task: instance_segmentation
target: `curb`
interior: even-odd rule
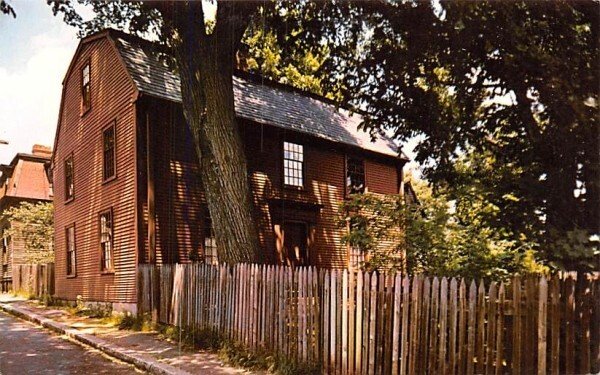
[[[12,315],[24,320],[34,323],[59,334],[67,336],[75,341],[92,347],[114,358],[133,365],[139,369],[155,375],[191,375],[191,374],[167,364],[159,362],[155,359],[147,355],[138,354],[120,347],[93,335],[82,333],[61,323],[43,317],[30,311],[16,307],[11,306],[4,303],[0,303],[0,309]]]

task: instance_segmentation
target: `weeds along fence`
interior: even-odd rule
[[[241,343],[251,350],[273,353],[303,363],[318,364],[323,373],[366,374],[496,374],[502,373],[545,374],[595,373],[599,371],[600,301],[600,282],[597,275],[558,275],[551,277],[514,277],[507,283],[487,283],[451,278],[405,277],[374,272],[370,273],[260,265],[215,266],[195,264],[157,266],[141,265],[138,271],[138,308],[142,314],[158,307],[160,322],[198,331],[209,330]]]
[[[54,263],[49,263],[45,264],[30,264],[12,265],[12,291],[15,293],[20,293],[39,298],[46,296],[52,296],[54,293],[55,280],[54,271]]]

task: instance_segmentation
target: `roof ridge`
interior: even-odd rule
[[[233,87],[237,87],[236,102],[236,115],[258,122],[267,123],[341,143],[383,154],[407,159],[395,142],[381,131],[371,132],[358,128],[364,114],[360,110],[348,108],[326,97],[289,85],[281,83],[256,73],[235,69],[234,78],[238,80]],[[171,56],[164,46],[139,36],[113,29],[106,29],[105,34],[115,42],[118,51],[124,59],[125,64],[139,91],[166,100],[181,102],[179,76],[170,64],[160,57],[161,52]],[[275,114],[274,109],[283,106],[289,110]]]
[[[323,102],[334,106],[337,108],[342,108],[351,112],[360,114],[364,114],[364,112],[357,109],[331,99],[324,96],[292,85],[279,82],[269,77],[256,72],[246,71],[239,68],[234,69],[234,76],[240,78],[249,80],[255,83],[267,84],[269,86],[278,88],[297,93]],[[157,48],[161,50],[160,52],[166,53],[170,55],[169,51],[166,51],[167,48],[158,42],[152,41],[136,35],[112,28],[108,28],[91,36],[98,34],[105,31],[114,36],[122,37],[131,42],[138,42],[153,48]]]

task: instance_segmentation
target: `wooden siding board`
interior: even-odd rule
[[[74,73],[65,81],[61,115],[59,140],[55,152],[54,180],[55,204],[56,295],[60,298],[73,299],[80,295],[85,299],[128,303],[135,302],[135,237],[130,235],[134,232],[135,203],[134,124],[134,106],[132,102],[135,91],[113,48],[106,39],[100,39],[82,47],[74,65]],[[114,214],[114,254],[115,274],[105,275],[100,274],[100,253],[98,237],[98,212],[112,206]],[[102,129],[116,119],[117,149],[116,155],[117,179],[107,183],[102,183]],[[77,278],[66,278],[66,252],[64,227],[76,223]],[[88,60],[91,64],[92,94],[92,107],[84,116],[80,113],[80,69]],[[64,181],[63,160],[72,153],[74,157],[75,167],[75,199],[69,203],[64,202]]]
[[[143,105],[154,108],[151,119],[155,135],[156,153],[167,157],[157,158],[156,175],[161,177],[156,186],[157,236],[157,260],[162,263],[187,262],[190,250],[200,250],[202,246],[203,204],[204,200],[199,177],[199,170],[189,131],[185,125],[179,104],[169,103],[154,99],[137,99],[137,93],[108,38],[100,38],[82,46],[74,60],[72,72],[65,81],[54,167],[57,297],[74,300],[80,294],[84,299],[128,303],[135,302],[135,265],[147,261],[147,224],[145,156],[145,133],[135,122],[145,117]],[[261,243],[268,254],[276,254],[274,226],[286,218],[307,220],[311,234],[309,264],[321,267],[344,268],[348,263],[347,248],[340,243],[345,230],[337,225],[339,207],[344,198],[346,148],[275,127],[240,121],[247,154]],[[403,161],[371,156],[365,151],[367,187],[374,193],[397,193],[398,166]],[[304,190],[290,190],[282,187],[282,165],[281,144],[284,139],[303,144],[305,148],[305,173]],[[100,253],[98,237],[98,212],[113,206],[114,218],[114,252],[115,274],[100,275]],[[116,120],[117,134],[117,178],[107,183],[102,183],[102,129]],[[77,278],[66,278],[65,226],[76,223]],[[91,61],[92,95],[91,109],[82,116],[80,108],[80,69],[87,61]],[[65,205],[63,160],[72,153],[75,158],[75,199]],[[309,210],[284,207],[287,201],[303,202],[313,206]]]

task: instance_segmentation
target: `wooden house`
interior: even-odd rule
[[[73,301],[79,294],[86,300],[111,302],[116,306],[131,307],[136,300],[135,283],[137,265],[148,261],[149,249],[155,250],[158,262],[170,263],[187,262],[199,256],[204,262],[217,262],[217,250],[200,182],[199,168],[189,129],[183,118],[178,76],[168,68],[152,43],[114,30],[107,30],[85,38],[80,42],[65,77],[52,166],[55,190],[56,296]],[[285,264],[346,268],[349,262],[348,249],[340,240],[344,230],[339,224],[338,205],[352,192],[368,191],[385,194],[396,194],[402,191],[402,168],[406,160],[390,140],[378,134],[373,141],[369,134],[356,130],[362,117],[337,108],[324,99],[247,74],[239,73],[234,78],[235,108],[246,151],[262,248],[272,257]]]
[[[16,229],[20,227],[21,223],[9,221],[3,214],[11,208],[19,205],[24,202],[35,203],[52,201],[53,196],[51,183],[48,177],[47,168],[50,162],[52,152],[50,148],[39,145],[34,145],[31,153],[17,153],[9,164],[0,165],[0,283],[1,291],[6,291],[12,280],[12,266],[30,263],[30,258],[34,255],[28,253],[24,237],[20,235],[10,235],[8,229],[11,228]],[[48,243],[48,251],[51,251],[52,244]],[[20,230],[12,232],[23,233]]]

